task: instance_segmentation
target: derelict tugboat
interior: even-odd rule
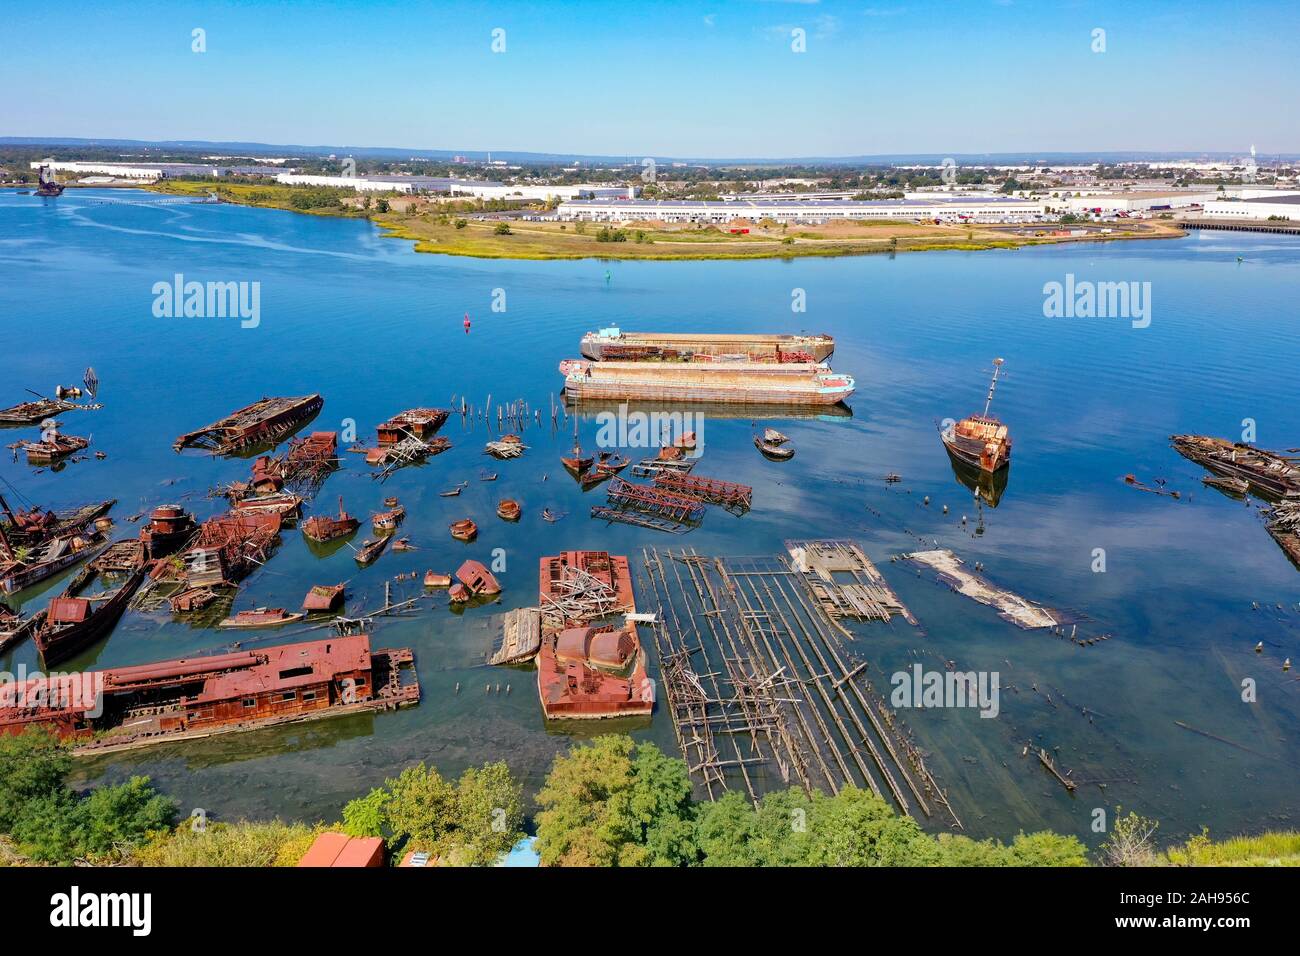
[[[57,182],[54,178],[53,171],[49,165],[43,165],[39,167],[38,184],[34,194],[43,197],[57,197],[63,193],[65,185]]]
[[[975,469],[984,475],[993,475],[1008,468],[1012,443],[1007,427],[997,418],[988,414],[1003,360],[997,357],[994,361],[994,371],[983,413],[967,416],[947,430],[941,430],[941,438],[954,463]]]

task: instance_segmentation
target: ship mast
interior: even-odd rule
[[[999,357],[993,360],[994,367],[993,374],[989,389],[983,414],[987,418],[999,375],[1000,369],[1005,360]]]

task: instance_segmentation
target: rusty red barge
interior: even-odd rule
[[[540,560],[539,593],[543,611],[541,644],[537,656],[539,699],[547,719],[594,719],[651,715],[654,704],[653,684],[648,678],[644,653],[632,622],[603,624],[597,622],[614,614],[636,612],[627,557],[592,551],[568,551],[556,556],[544,557]]]
[[[77,743],[76,753],[102,753],[347,714],[389,710],[419,702],[420,692],[411,649],[371,650],[368,635],[355,635],[98,671],[0,684],[0,733],[18,733],[30,726],[44,726]]]
[[[274,444],[298,430],[317,414],[323,406],[323,397],[318,394],[296,397],[265,397],[206,426],[178,437],[172,445],[177,452],[191,447],[204,449],[219,455],[234,453],[258,446]]]

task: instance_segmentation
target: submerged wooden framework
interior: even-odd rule
[[[675,735],[690,770],[710,800],[738,786],[755,802],[769,789],[791,785],[837,793],[847,785],[869,789],[906,814],[942,818],[962,826],[917,749],[899,729],[892,713],[864,675],[867,665],[848,651],[837,628],[804,586],[804,576],[784,558],[714,558],[686,549],[675,551],[643,550],[648,600],[655,601],[656,621],[651,625]]]

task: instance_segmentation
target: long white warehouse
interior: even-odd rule
[[[607,222],[646,220],[673,222],[725,223],[737,219],[756,221],[767,218],[779,222],[822,222],[836,220],[869,220],[932,219],[988,222],[1029,221],[1046,216],[1046,203],[1006,197],[938,197],[931,199],[837,200],[746,200],[712,201],[610,199],[605,198],[565,201],[557,208],[559,219]]]

